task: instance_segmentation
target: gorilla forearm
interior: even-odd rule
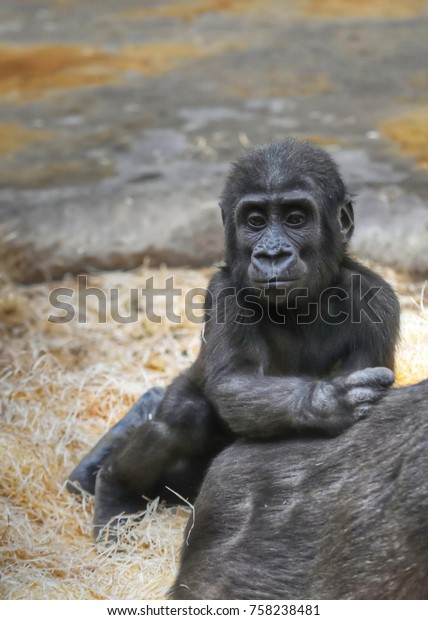
[[[208,392],[220,415],[237,436],[256,439],[268,439],[286,436],[290,430],[318,430],[332,435],[340,432],[368,413],[368,407],[379,399],[394,380],[393,372],[383,368],[369,368],[330,380],[318,380],[302,377],[272,377],[243,374],[236,374],[215,384]]]
[[[237,436],[256,438],[270,438],[283,436],[290,429],[299,427],[303,428],[309,426],[309,408],[310,390],[312,382],[304,378],[290,377],[285,378],[243,374],[233,375],[218,382],[208,390],[208,394],[217,409],[219,414]]]

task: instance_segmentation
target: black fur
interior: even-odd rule
[[[215,459],[205,479],[186,532],[180,571],[170,594],[172,599],[415,599],[426,600],[428,596],[428,380],[413,386],[390,390],[386,397],[374,406],[370,417],[335,438],[297,439],[284,442],[254,443],[236,442]]]
[[[96,487],[95,533],[114,516],[144,506],[142,497],[167,496],[166,484],[190,500],[194,498],[207,466],[213,456],[238,437],[264,440],[316,433],[338,434],[366,415],[374,403],[383,396],[393,381],[394,354],[399,324],[398,300],[389,285],[380,277],[347,256],[347,244],[354,229],[352,204],[333,160],[322,150],[309,144],[288,140],[252,149],[232,166],[221,200],[226,242],[225,264],[210,281],[206,307],[206,327],[200,354],[191,368],[173,381],[159,405],[137,428],[121,429],[123,442],[118,446],[116,432],[111,453],[106,456],[107,437],[100,455]],[[78,482],[85,485],[83,474]],[[78,471],[85,470],[85,460]],[[368,305],[366,295],[373,298]]]

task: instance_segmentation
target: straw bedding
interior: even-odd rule
[[[0,537],[0,597],[12,599],[149,599],[164,598],[175,574],[182,537],[189,510],[166,508],[152,503],[141,520],[124,528],[120,542],[112,547],[96,547],[91,540],[92,497],[78,499],[65,492],[64,483],[68,472],[104,432],[121,417],[144,390],[153,385],[165,385],[194,359],[199,347],[201,326],[184,317],[184,295],[178,299],[174,309],[183,316],[180,324],[164,321],[154,325],[142,311],[138,321],[119,325],[108,316],[106,323],[98,323],[96,297],[88,297],[88,323],[55,324],[46,320],[52,310],[49,303],[49,292],[59,286],[75,287],[75,279],[48,285],[17,286],[3,276],[0,280],[0,405],[1,409],[0,430]],[[398,357],[397,380],[399,384],[413,383],[428,376],[428,313],[421,300],[423,284],[411,281],[407,276],[384,270],[384,274],[400,293],[403,314],[402,341]],[[169,276],[174,275],[174,285],[185,291],[206,284],[209,271],[153,270],[144,267],[129,273],[114,272],[89,276],[88,285],[105,290],[118,287],[121,314],[126,315],[131,304],[128,289],[144,287],[147,278],[154,276],[154,287],[163,285]],[[158,298],[154,307],[159,315],[165,311],[165,304]]]

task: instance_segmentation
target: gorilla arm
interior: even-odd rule
[[[347,372],[330,379],[317,379],[307,376],[271,376],[264,374],[261,363],[245,354],[232,338],[241,327],[235,324],[231,330],[230,325],[214,325],[214,332],[207,342],[205,354],[211,362],[205,368],[204,392],[233,433],[241,437],[256,439],[268,439],[286,436],[290,430],[313,430],[333,434],[341,432],[361,418],[366,416],[371,406],[385,394],[385,390],[394,383],[394,374],[389,368],[381,367],[372,368],[359,365],[363,360],[370,364],[370,355],[342,360]]]
[[[329,434],[339,433],[359,419],[366,416],[370,406],[383,396],[386,388],[391,386],[394,381],[394,373],[387,368],[378,367],[355,371],[346,376],[339,376],[331,380],[316,380],[304,377],[273,377],[237,372],[216,380],[207,390],[220,415],[237,436],[255,439],[267,439],[285,436],[290,429],[301,430],[319,430]]]

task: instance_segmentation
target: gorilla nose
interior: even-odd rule
[[[261,276],[265,277],[268,279],[285,273],[291,266],[294,262],[294,253],[290,250],[286,249],[276,250],[265,249],[254,252],[252,259],[253,266],[257,269]]]

